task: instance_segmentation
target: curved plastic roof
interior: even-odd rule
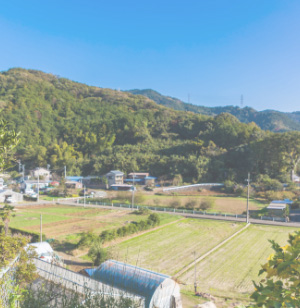
[[[108,260],[102,264],[94,270],[91,276],[94,279],[131,293],[145,297],[146,301],[146,308],[150,303],[152,297],[156,290],[164,280],[170,278],[169,276],[154,272],[134,266],[130,265],[120,262],[112,260]]]

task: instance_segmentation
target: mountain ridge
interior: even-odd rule
[[[210,116],[215,116],[221,113],[227,112],[238,118],[241,122],[246,123],[255,122],[262,130],[269,130],[275,132],[282,132],[295,130],[300,131],[300,111],[290,112],[285,112],[269,109],[261,111],[258,111],[253,108],[246,106],[242,108],[233,105],[213,107],[199,106],[184,102],[179,99],[169,96],[165,96],[154,90],[150,89],[144,89],[142,90],[136,89],[124,91],[137,95],[141,95],[149,98],[159,104],[176,110],[189,111]]]

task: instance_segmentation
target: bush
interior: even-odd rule
[[[195,200],[190,200],[185,204],[185,208],[188,209],[195,209],[197,206],[197,201]]]
[[[151,211],[147,208],[145,207],[140,207],[139,209],[134,211],[133,213],[139,215],[149,215]]]
[[[140,194],[135,194],[134,199],[135,203],[138,204],[143,204],[141,203],[145,202],[146,198],[144,195],[139,193]]]
[[[108,259],[109,259],[109,255],[107,250],[102,247],[102,243],[100,239],[99,239],[95,241],[94,241],[88,253],[88,256],[92,259],[95,266],[99,266],[102,263]]]
[[[170,204],[170,207],[175,208],[180,208],[182,205],[180,201],[181,200],[175,200],[177,199],[173,200]]]
[[[206,210],[211,208],[214,207],[215,203],[215,200],[210,198],[204,198],[206,199],[202,199],[200,205],[199,209],[200,208],[202,210]]]

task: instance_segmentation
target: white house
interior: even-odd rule
[[[36,168],[30,172],[31,176],[35,178],[39,177],[37,176],[43,177],[43,178],[48,180],[51,179],[51,172],[48,170],[44,168]]]

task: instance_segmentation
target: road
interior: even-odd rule
[[[226,221],[247,222],[242,218],[229,217],[221,216],[210,215],[208,214],[203,215],[199,214],[181,213],[175,212],[168,212],[156,211],[152,210],[153,212],[162,213],[166,213],[174,215],[179,215],[187,218],[210,219]],[[249,221],[250,223],[255,224],[281,226],[299,228],[300,228],[300,221],[298,222],[282,222],[265,220],[255,219],[250,218]],[[94,208],[117,209],[132,211],[134,209],[130,208],[122,207],[123,208],[109,206],[99,205],[86,204],[85,207]],[[58,204],[69,205],[74,206],[78,206],[82,207],[84,205],[73,202],[63,201],[65,202],[59,201]]]

